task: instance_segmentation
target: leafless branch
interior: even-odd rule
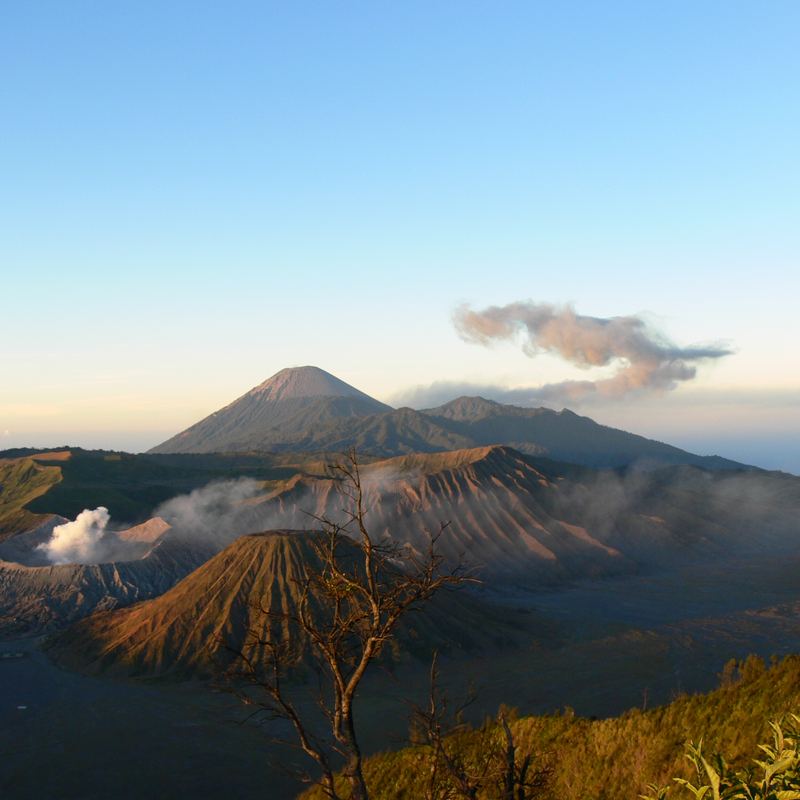
[[[297,581],[297,599],[292,609],[275,609],[265,598],[251,609],[260,623],[248,630],[241,646],[228,647],[232,662],[227,674],[233,685],[248,684],[252,691],[236,690],[244,703],[256,703],[269,718],[281,718],[291,723],[299,747],[316,765],[322,775],[318,782],[329,799],[340,800],[342,788],[334,779],[335,768],[340,768],[349,800],[368,800],[368,791],[363,772],[363,758],[353,706],[356,691],[368,670],[378,663],[388,643],[395,641],[399,626],[409,613],[424,607],[438,592],[476,581],[462,564],[447,565],[436,545],[447,527],[446,522],[429,540],[429,545],[422,554],[413,554],[394,541],[374,541],[365,519],[367,511],[365,491],[357,456],[352,450],[333,470],[345,502],[343,525],[326,517],[314,517],[322,530],[311,537],[313,557],[305,564],[303,577]],[[329,729],[330,739],[315,734],[313,721],[291,701],[287,681],[293,669],[301,662],[310,663],[318,681],[316,700]]]

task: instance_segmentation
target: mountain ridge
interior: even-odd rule
[[[422,551],[443,522],[449,523],[438,543],[443,555],[454,561],[465,555],[486,576],[502,576],[513,584],[528,587],[593,576],[619,574],[687,558],[717,558],[734,549],[785,546],[796,508],[800,507],[800,481],[760,472],[712,472],[687,464],[642,471],[636,468],[599,470],[527,455],[502,444],[455,451],[407,454],[362,465],[361,476],[369,530],[378,538],[389,537]],[[324,518],[343,523],[342,481],[331,471],[326,475],[300,475],[250,500],[237,521],[240,530],[254,529],[268,519],[272,527],[301,528],[309,518]],[[750,540],[752,530],[759,530],[758,539]]]
[[[626,466],[634,462],[643,465],[689,464],[715,470],[745,469],[747,465],[716,456],[701,456],[655,440],[600,424],[568,409],[527,408],[499,403],[482,397],[462,396],[435,408],[416,410],[409,408],[393,409],[317,367],[285,368],[223,408],[148,451],[153,454],[262,452],[287,453],[332,452],[354,448],[366,457],[386,458],[417,452],[439,452],[494,444],[509,445],[530,455],[601,468]]]

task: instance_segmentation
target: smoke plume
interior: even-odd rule
[[[102,560],[102,552],[105,548],[106,530],[110,517],[108,509],[104,507],[99,507],[93,510],[86,509],[79,514],[75,520],[55,527],[49,540],[39,545],[36,550],[42,550],[52,564],[80,563],[97,563]]]
[[[217,549],[223,546],[241,533],[259,529],[258,524],[267,525],[267,518],[252,522],[247,501],[259,493],[259,483],[254,480],[242,478],[237,480],[218,481],[184,495],[177,496],[160,505],[153,513],[153,517],[160,517],[173,529],[170,536],[188,538],[197,545]],[[93,564],[139,559],[149,550],[148,541],[128,540],[117,531],[109,529],[110,515],[107,508],[99,507],[93,510],[86,509],[79,514],[76,519],[54,527],[49,539],[34,548],[52,564]]]
[[[265,529],[255,526],[248,532],[246,519],[250,517],[247,501],[257,496],[261,485],[255,480],[246,477],[234,480],[217,481],[184,495],[177,496],[161,504],[153,513],[168,522],[178,535],[188,536],[194,541],[223,547],[238,534]],[[267,524],[265,519],[261,524]]]
[[[479,312],[462,305],[454,314],[454,324],[461,338],[468,342],[486,346],[495,342],[522,340],[523,351],[532,358],[545,353],[555,355],[582,369],[611,366],[617,370],[608,378],[568,381],[513,391],[517,398],[527,393],[529,401],[576,402],[592,397],[619,398],[635,392],[672,390],[679,384],[694,379],[700,362],[718,359],[731,353],[729,349],[717,346],[678,347],[636,315],[604,318],[581,315],[568,306],[559,307],[529,301],[489,307]]]

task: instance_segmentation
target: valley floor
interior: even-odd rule
[[[530,608],[557,622],[560,642],[485,657],[442,663],[443,683],[454,698],[463,694],[471,681],[479,688],[479,701],[472,710],[476,719],[494,711],[502,701],[518,707],[523,714],[544,713],[569,705],[582,715],[609,716],[630,707],[665,703],[678,691],[702,691],[715,686],[724,661],[753,652],[766,656],[800,651],[800,559],[761,560],[688,567],[674,573],[589,582],[556,591],[504,597],[521,620]],[[144,798],[291,798],[301,787],[269,761],[275,751],[263,731],[251,724],[240,724],[245,712],[232,698],[195,684],[121,682],[72,674],[53,666],[39,649],[39,639],[0,642],[0,653],[23,653],[21,658],[0,658],[0,796],[11,798]],[[408,699],[423,700],[426,689],[426,668],[405,666],[396,676],[374,675],[366,685],[360,699],[365,749],[370,752],[404,745]]]

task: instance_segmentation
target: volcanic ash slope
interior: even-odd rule
[[[60,628],[97,610],[115,608],[162,594],[209,557],[212,553],[197,543],[189,544],[173,536],[163,520],[155,519],[117,535],[125,542],[128,560],[94,564],[31,565],[8,559],[24,555],[23,543],[12,540],[4,544],[0,557],[0,636],[37,634]],[[35,548],[30,550],[31,557],[36,554]],[[15,538],[24,539],[26,534]]]
[[[308,655],[308,643],[299,629],[284,619],[276,620],[263,614],[260,606],[290,614],[297,608],[307,570],[316,571],[321,563],[312,541],[319,533],[299,531],[272,531],[242,536],[162,596],[127,608],[99,613],[74,625],[51,642],[48,651],[60,664],[86,672],[136,676],[210,677],[230,661],[229,648],[244,649],[253,660],[265,656],[262,647],[248,644],[247,631],[257,631],[261,637],[288,642],[296,664],[302,662]],[[519,635],[519,628],[506,621],[507,615],[461,589],[440,592],[424,608],[409,615],[399,635],[402,650],[428,659],[433,648],[452,654],[512,643]],[[325,606],[325,599],[312,593],[310,606],[316,613]],[[352,557],[358,559],[359,551],[353,546]],[[351,555],[344,549],[345,560]]]
[[[445,453],[417,454],[367,464],[361,470],[367,526],[374,537],[407,543],[421,553],[443,522],[448,523],[437,543],[440,551],[452,560],[465,560],[489,581],[502,577],[526,585],[635,571],[643,566],[658,567],[689,558],[716,558],[737,551],[795,547],[800,496],[800,479],[760,472],[713,472],[689,466],[665,467],[655,470],[599,470],[537,459],[506,446],[489,446]],[[297,476],[264,497],[249,501],[238,522],[242,529],[305,527],[311,516],[346,522],[346,485],[335,477]]]

